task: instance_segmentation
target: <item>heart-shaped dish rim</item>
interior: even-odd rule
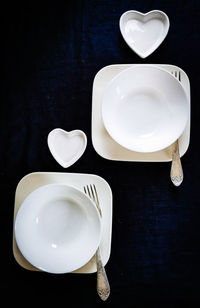
[[[57,162],[64,168],[70,167],[72,165],[82,156],[85,151],[87,144],[87,138],[85,133],[81,130],[75,129],[77,130],[67,131],[60,128],[56,128],[52,130],[48,135],[47,141],[49,149],[52,155]],[[67,135],[78,135],[82,137],[84,141],[84,145],[81,150],[74,155],[73,159],[66,161],[62,160],[60,156],[58,154],[54,147],[54,145],[51,139],[53,134],[55,135],[55,134],[59,132],[61,132]]]
[[[123,38],[127,44],[136,54],[142,58],[145,58],[151,54],[159,47],[166,37],[169,30],[170,23],[167,14],[162,11],[158,10],[153,10],[146,13],[142,13],[138,11],[134,10],[130,10],[125,12],[121,15],[119,23],[120,31],[122,35]],[[124,21],[124,20],[129,14],[133,14],[138,15],[142,22],[147,16],[154,14],[160,15],[160,19],[162,19],[165,25],[163,34],[160,40],[156,41],[158,42],[154,44],[147,50],[148,51],[142,52],[136,47],[131,44],[127,41],[126,36],[123,29]]]

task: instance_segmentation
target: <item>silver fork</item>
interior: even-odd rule
[[[110,287],[106,273],[106,272],[101,259],[100,251],[99,246],[96,252],[96,253],[97,275],[97,291],[101,299],[105,301],[109,296],[110,294]],[[101,218],[102,216],[102,212],[100,206],[99,200],[96,187],[94,184],[92,186],[91,184],[89,185],[84,186],[84,191],[95,203],[99,211]]]
[[[183,179],[183,171],[181,163],[179,149],[179,145],[178,140],[176,140],[173,146],[172,161],[170,174],[171,180],[175,186],[179,186],[182,183]],[[176,71],[171,71],[171,74],[181,82],[181,73],[182,72],[174,70]]]

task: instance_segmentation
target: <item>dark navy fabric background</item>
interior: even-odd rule
[[[1,270],[6,269],[1,285],[7,290],[7,302],[12,300],[19,305],[26,303],[46,304],[50,302],[68,307],[96,307],[103,305],[107,307],[183,307],[184,302],[189,308],[200,307],[200,172],[199,157],[200,99],[199,95],[200,71],[199,61],[200,53],[200,1],[196,0],[150,0],[80,1],[72,0],[63,5],[41,7],[35,3],[24,6],[7,5],[1,12],[2,27],[1,48],[4,53],[2,60],[3,77],[0,106],[1,110],[0,131],[1,149],[0,153],[1,203],[1,253],[5,260],[1,264]],[[86,275],[56,275],[28,271],[20,267],[15,260],[12,253],[13,214],[15,190],[18,182],[24,175],[36,171],[91,173],[100,175],[110,184],[113,194],[113,218],[111,255],[106,268],[111,287],[111,294],[107,302],[101,302],[96,292],[96,274]],[[121,63],[150,63],[173,64],[179,66],[188,74],[191,84],[191,136],[189,149],[182,159],[185,179],[179,189],[173,186],[169,179],[170,163],[139,163],[115,162],[103,159],[94,150],[91,140],[91,101],[93,80],[97,72],[104,66]],[[170,29],[167,37],[160,47],[146,59],[139,58],[126,44],[121,36],[118,23],[121,14],[130,9],[138,10],[144,13],[154,9],[160,9],[168,14],[170,21]],[[66,170],[59,166],[51,155],[47,146],[47,134],[57,126],[66,130],[81,129],[87,134],[88,142],[86,151],[78,162]]]

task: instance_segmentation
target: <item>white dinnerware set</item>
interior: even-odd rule
[[[97,291],[102,300],[106,300],[111,292],[105,269],[110,256],[112,221],[112,194],[109,184],[102,178],[96,175],[89,174],[67,173],[35,172],[25,176],[19,183],[16,190],[14,212],[13,251],[16,260],[23,267],[29,270],[46,272],[55,274],[68,273],[93,273],[97,271]],[[185,153],[189,145],[190,129],[190,87],[189,80],[185,72],[176,66],[165,64],[121,64],[107,66],[101,69],[94,78],[92,95],[92,140],[93,146],[97,153],[104,158],[117,161],[142,162],[171,162],[171,180],[175,186],[179,186],[183,179],[183,172],[180,159]],[[145,14],[135,11],[125,12],[120,18],[119,27],[124,40],[133,51],[143,59],[156,50],[165,38],[169,29],[169,20],[166,14],[157,10]],[[87,138],[84,132],[78,129],[69,132],[57,127],[48,134],[47,142],[50,152],[55,159],[64,169],[72,165],[84,154],[87,144]]]

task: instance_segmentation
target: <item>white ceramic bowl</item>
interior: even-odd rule
[[[99,245],[101,236],[101,219],[95,204],[82,192],[72,187],[62,184],[51,184],[42,186],[34,191],[24,200],[17,213],[14,227],[16,240],[18,247],[25,258],[34,266],[44,271],[52,273],[64,273],[71,272],[79,268],[88,262],[95,253]]]
[[[138,152],[154,152],[166,148],[179,138],[185,128],[189,115],[189,101],[185,91],[180,82],[171,74],[164,70],[153,65],[138,65],[125,70],[112,79],[106,88],[102,100],[102,117],[105,128],[113,139],[122,146],[130,150]]]
[[[169,19],[167,15],[163,12],[159,10],[154,10],[144,14],[135,10],[131,10],[126,12],[121,16],[119,24],[121,33],[124,39],[130,48],[137,54],[142,58],[145,58],[155,51],[160,45],[165,38],[168,32],[169,28]]]
[[[62,167],[66,168],[74,164],[83,154],[86,148],[87,142],[87,138],[84,132],[80,130],[75,130],[68,132],[62,129],[58,128],[56,128],[50,132],[47,139],[48,145],[49,148],[52,154],[55,159]]]

